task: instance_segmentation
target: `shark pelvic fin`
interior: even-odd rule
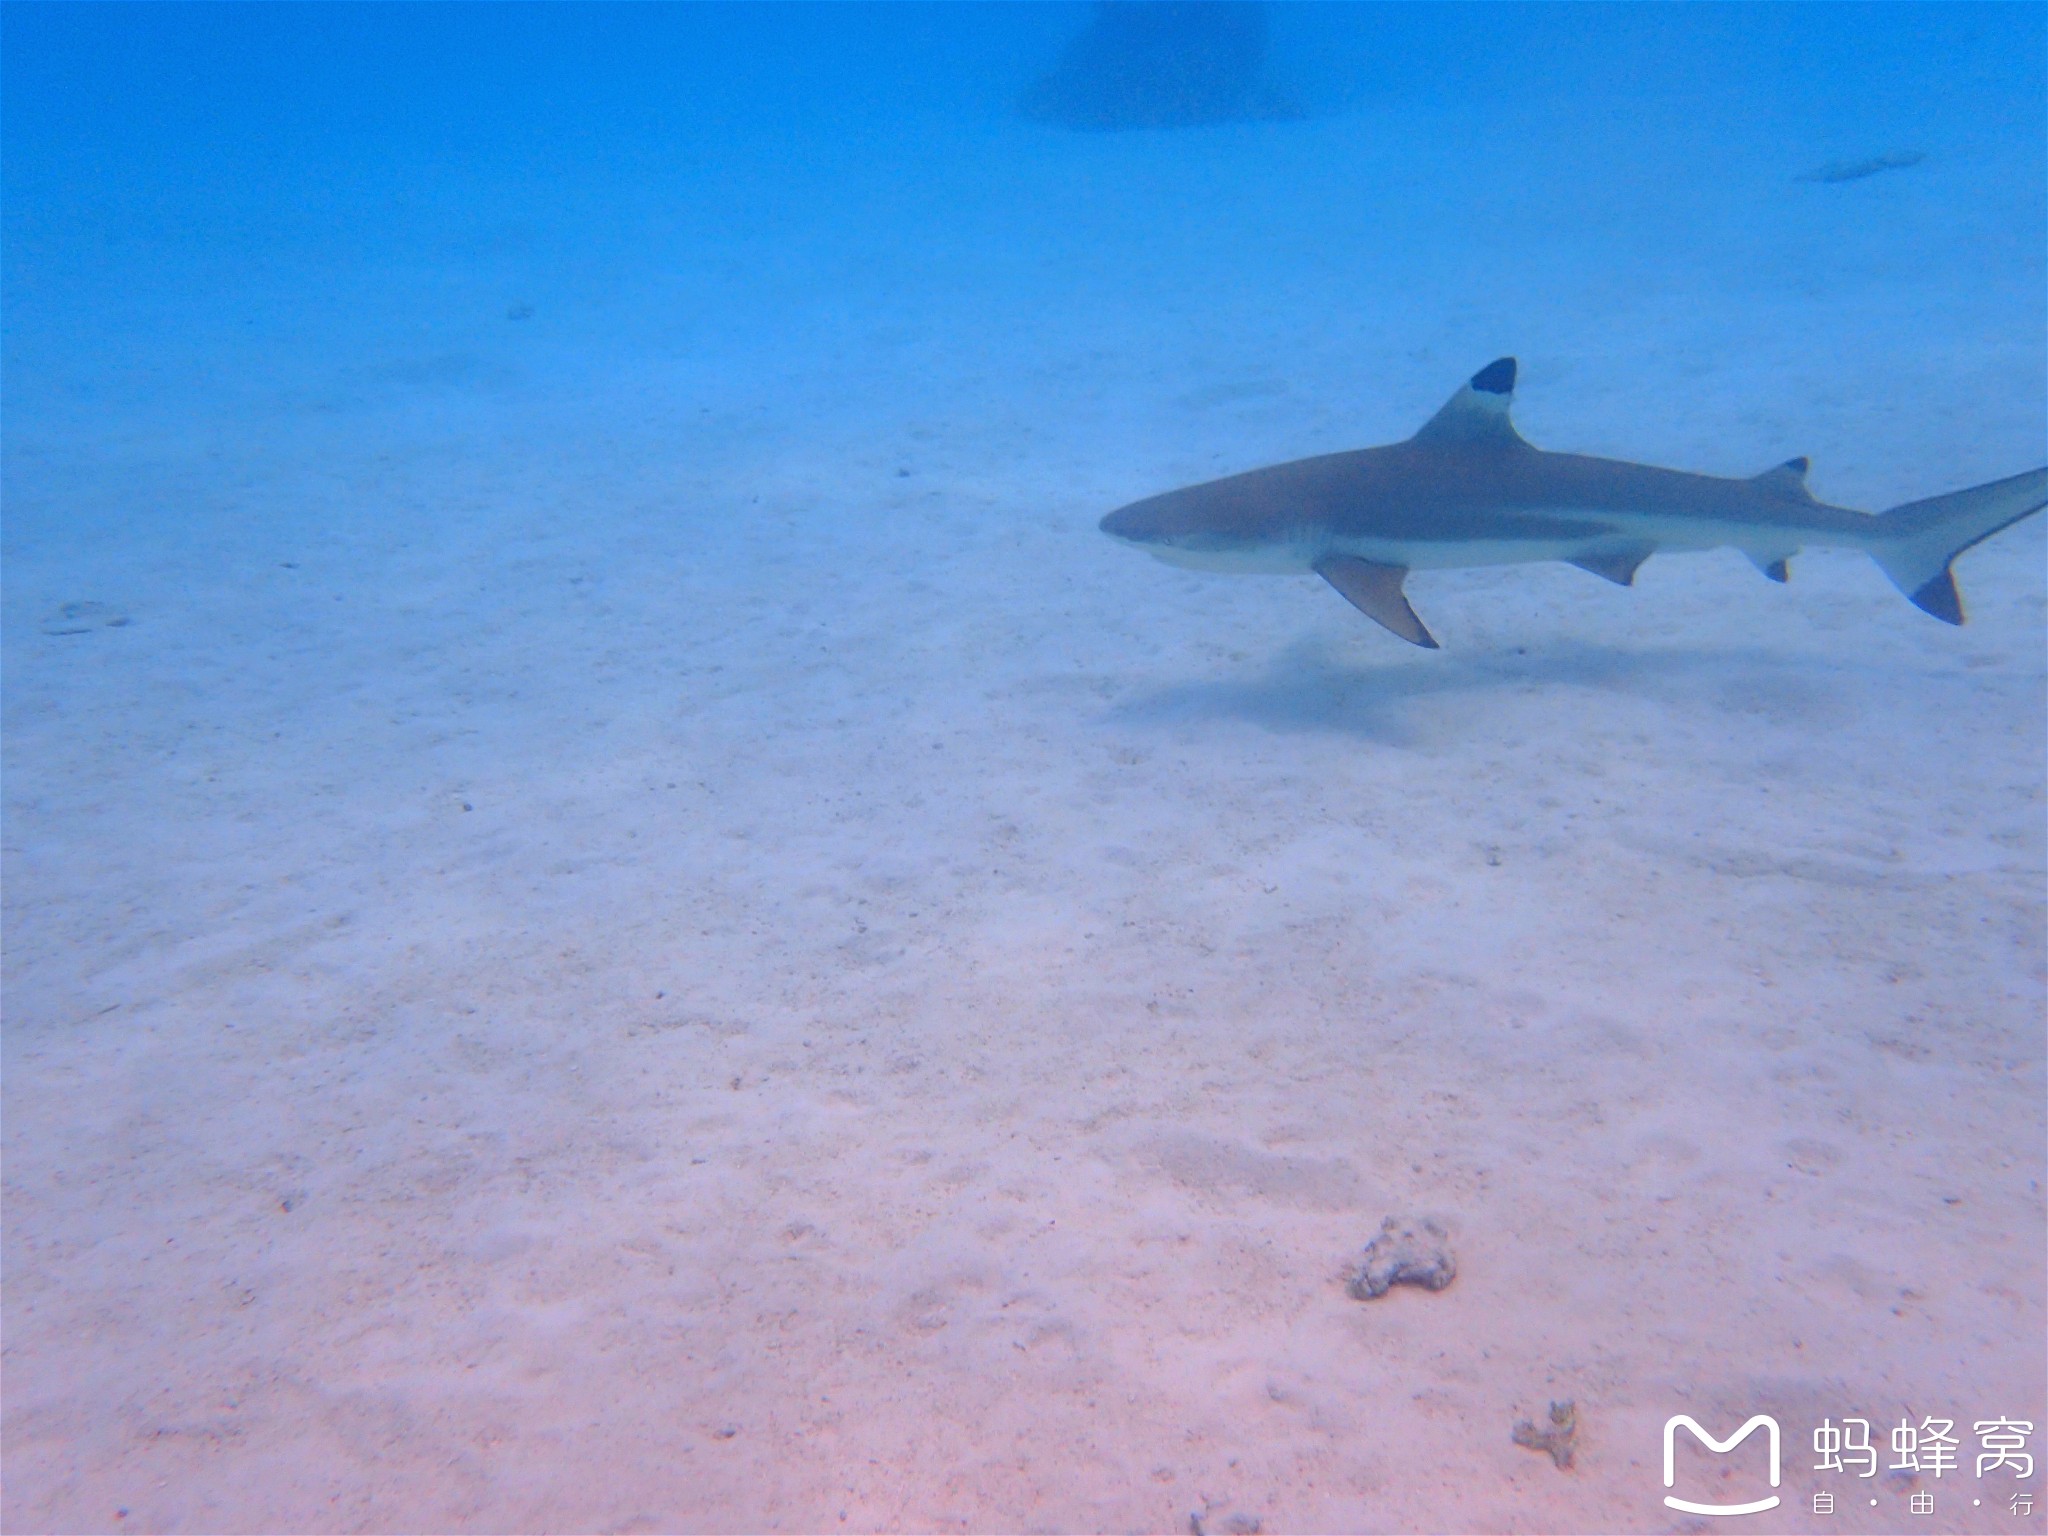
[[[1572,559],[1570,564],[1622,586],[1632,586],[1636,571],[1656,549],[1650,545],[1633,545]]]
[[[1751,478],[1751,483],[1762,489],[1803,501],[1813,500],[1807,487],[1806,478],[1811,463],[1807,457],[1800,455]]]
[[[1415,436],[1415,441],[1430,444],[1511,445],[1527,446],[1512,424],[1510,413],[1517,374],[1517,360],[1507,356],[1493,362],[1471,377]]]
[[[1407,602],[1403,587],[1408,568],[1378,564],[1346,555],[1329,555],[1316,562],[1313,569],[1334,587],[1347,601],[1395,635],[1420,647],[1436,649],[1438,644]]]
[[[1782,584],[1789,580],[1789,554],[1781,554],[1775,551],[1750,549],[1743,552],[1759,572],[1774,582]],[[1799,553],[1796,548],[1790,553]]]

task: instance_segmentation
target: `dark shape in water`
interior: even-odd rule
[[[1019,105],[1025,117],[1074,129],[1095,130],[1180,127],[1301,115],[1275,103],[1261,86],[1267,39],[1267,18],[1262,3],[1175,3],[1171,0],[1103,0],[1095,6],[1088,28],[1065,47],[1055,68],[1024,93]]]
[[[1860,180],[1889,170],[1909,168],[1921,164],[1926,158],[1923,152],[1915,150],[1902,150],[1884,153],[1864,160],[1833,162],[1802,174],[1796,179],[1806,183],[1836,184]]]
[[[122,628],[132,622],[127,614],[102,602],[87,600],[74,600],[62,604],[42,620],[41,633],[51,636],[71,636],[87,634],[103,628]]]

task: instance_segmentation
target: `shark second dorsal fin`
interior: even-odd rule
[[[1806,476],[1811,463],[1804,455],[1789,460],[1753,477],[1750,483],[1764,490],[1810,502],[1812,498],[1806,484]]]
[[[1518,366],[1513,357],[1503,357],[1475,373],[1415,436],[1415,441],[1433,444],[1508,444],[1526,446],[1512,424],[1510,413]]]

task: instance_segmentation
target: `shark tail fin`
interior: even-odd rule
[[[1890,579],[1918,608],[1947,623],[1961,625],[1964,614],[1949,566],[1958,555],[1991,535],[2048,505],[2048,467],[1958,492],[1905,504],[1879,515],[1872,530],[1871,553]]]

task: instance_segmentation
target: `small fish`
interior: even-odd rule
[[[1891,169],[1908,168],[1922,163],[1927,156],[1915,149],[1889,152],[1861,160],[1832,162],[1802,174],[1796,180],[1807,183],[1835,184],[1863,179]]]
[[[1732,479],[1538,449],[1521,438],[1509,418],[1517,361],[1503,357],[1477,372],[1415,436],[1402,443],[1294,461],[1143,499],[1104,516],[1101,531],[1176,565],[1221,571],[1318,574],[1362,612],[1404,640],[1429,649],[1438,645],[1411,608],[1402,588],[1408,571],[1559,560],[1626,587],[1649,555],[1664,551],[1738,547],[1771,580],[1785,582],[1790,558],[1809,545],[1865,550],[1917,607],[1951,625],[1964,620],[1950,565],[1958,554],[2048,504],[2048,467],[1874,514],[1823,504],[1806,490],[1807,459],[1793,458],[1750,479]]]

